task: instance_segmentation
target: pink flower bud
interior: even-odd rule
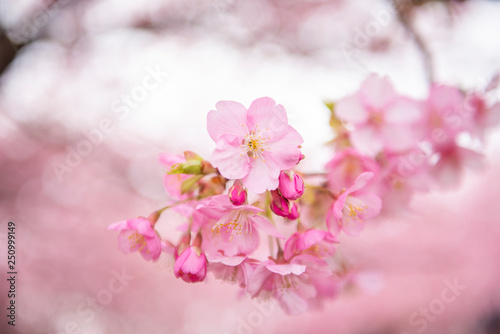
[[[176,258],[174,266],[174,273],[177,278],[181,277],[180,278],[186,282],[191,283],[199,282],[204,280],[206,276],[207,270],[207,260],[205,255],[199,246],[191,246],[187,248]]]
[[[234,205],[241,205],[245,203],[247,197],[247,193],[246,189],[242,185],[241,181],[237,180],[238,181],[235,181],[233,186],[229,189],[229,193],[228,194],[231,201]]]
[[[298,205],[295,203],[291,203],[290,209],[290,213],[285,217],[291,220],[296,220],[299,216],[298,209]]]
[[[279,188],[281,195],[287,199],[291,200],[295,200],[302,196],[304,192],[304,181],[299,175],[292,171],[281,171],[279,178]]]
[[[271,209],[275,214],[283,217],[287,217],[290,213],[290,205],[289,201],[285,198],[281,196],[277,190],[273,190],[272,192],[271,190],[272,199],[271,206],[270,204]]]

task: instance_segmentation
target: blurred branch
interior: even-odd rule
[[[12,42],[9,38],[4,30],[0,28],[0,76],[7,66],[12,62],[15,57],[18,50],[23,45],[17,45]]]
[[[415,8],[426,5],[430,3],[440,3],[446,6],[450,14],[452,13],[452,6],[456,3],[462,3],[468,0],[392,0],[393,5],[397,13],[399,20],[409,34],[413,37],[414,41],[422,56],[427,79],[430,84],[434,81],[434,71],[432,55],[425,41],[415,28],[412,21],[412,15],[415,9]]]

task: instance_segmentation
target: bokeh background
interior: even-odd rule
[[[148,214],[169,200],[161,185],[162,170],[157,160],[158,153],[192,150],[208,158],[214,146],[206,131],[206,114],[220,100],[236,100],[248,106],[256,97],[269,96],[287,108],[291,124],[303,135],[306,160],[301,163],[302,171],[319,172],[331,155],[329,113],[322,101],[335,100],[355,90],[370,71],[389,75],[400,92],[418,98],[425,97],[429,79],[470,89],[483,87],[500,67],[500,2],[489,1],[285,0],[0,0],[0,203],[1,333],[93,334],[114,333],[366,333],[500,333],[500,186],[500,137],[498,129],[487,138],[486,167],[480,172],[466,172],[462,183],[453,189],[416,197],[407,213],[370,226],[357,238],[343,238],[339,252],[361,272],[358,289],[349,289],[317,311],[291,318],[272,305],[259,305],[239,295],[239,288],[209,278],[203,283],[189,285],[174,277],[171,262],[162,258],[157,264],[147,263],[137,254],[122,255],[117,248],[116,233],[105,230],[111,222]],[[6,325],[6,232],[9,219],[17,225],[17,319],[15,329]],[[436,307],[450,281],[466,287],[436,315],[418,327],[409,319],[423,308]],[[178,217],[171,213],[159,221],[161,235],[176,241]]]

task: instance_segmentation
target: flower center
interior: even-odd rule
[[[253,228],[251,223],[248,218],[248,214],[242,210],[237,210],[232,212],[226,216],[222,218],[211,228],[213,232],[216,228],[219,232],[222,228],[226,228],[226,233],[229,233],[231,230],[230,241],[231,242],[235,235],[243,233],[246,234],[252,234]]]
[[[140,234],[136,232],[128,236],[128,237],[131,247],[138,247],[138,249],[136,250],[140,251],[146,247],[147,245],[146,241],[143,235]]]
[[[240,147],[242,151],[241,155],[246,154],[250,157],[254,159],[260,158],[264,161],[263,153],[270,150],[268,143],[270,139],[265,137],[261,134],[261,130],[258,129],[258,125],[256,125],[254,130],[248,133],[244,138]]]

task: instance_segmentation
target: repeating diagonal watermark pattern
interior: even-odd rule
[[[428,327],[430,322],[435,321],[446,309],[448,305],[454,303],[457,299],[467,288],[467,286],[460,283],[458,278],[454,278],[453,281],[446,279],[444,282],[445,286],[438,297],[431,300],[427,306],[419,308],[408,317],[408,322],[412,329],[411,331],[403,331],[399,334],[423,333]]]
[[[106,136],[108,136],[115,130],[116,122],[110,117],[103,117],[98,123],[96,127],[85,132],[84,135],[85,139],[81,140],[72,146],[66,147],[66,153],[64,161],[51,161],[51,167],[59,182],[62,182],[64,175],[71,172],[82,163],[84,157],[89,156],[94,150],[94,148],[102,144]],[[169,74],[157,65],[154,68],[150,66],[145,68],[146,75],[142,79],[141,83],[133,87],[127,94],[123,94],[112,103],[111,107],[111,111],[117,115],[119,121],[122,121],[130,116],[132,111],[138,107],[140,103],[144,101],[152,91],[158,88]]]

